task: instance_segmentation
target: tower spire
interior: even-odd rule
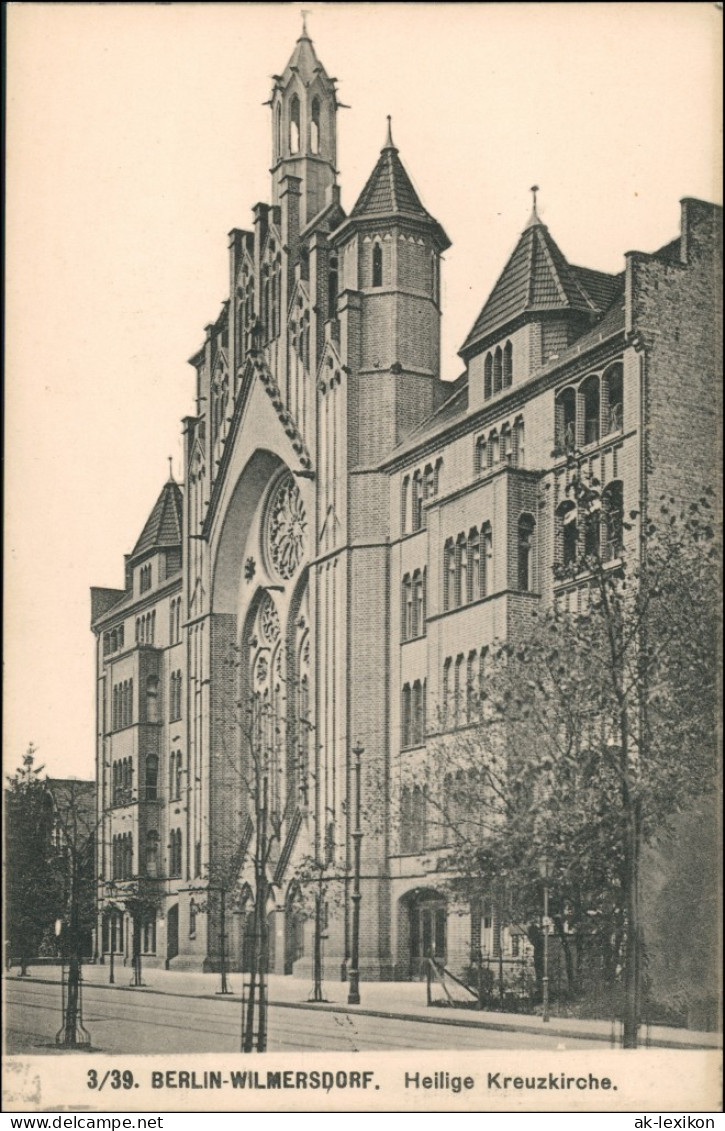
[[[528,228],[542,223],[538,215],[537,208],[537,195],[540,190],[537,184],[531,186],[530,190],[532,194],[533,202],[532,212],[526,226]]]
[[[392,120],[391,115],[387,115],[387,130],[386,141],[383,149],[396,149],[392,137]]]

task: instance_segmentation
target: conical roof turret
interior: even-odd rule
[[[601,314],[601,307],[588,293],[579,276],[579,270],[569,264],[545,225],[538,216],[535,195],[533,210],[514,250],[491,292],[459,352],[464,357],[471,356],[478,344],[499,332],[503,333],[508,325],[522,318],[530,320],[538,315],[579,313],[594,316]]]
[[[388,117],[386,140],[375,165],[353,208],[346,224],[373,220],[408,219],[432,225],[436,231],[441,250],[450,246],[450,242],[440,224],[424,207],[400,158],[398,149],[393,142],[390,117]]]
[[[131,561],[156,549],[180,547],[182,542],[182,527],[183,499],[181,487],[171,476],[164,485],[137,541],[131,555]]]

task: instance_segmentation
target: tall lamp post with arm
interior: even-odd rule
[[[551,861],[545,852],[538,863],[543,886],[543,963],[542,986],[542,1022],[549,1022],[549,890],[551,875]]]
[[[361,899],[360,888],[361,845],[362,833],[360,825],[361,815],[361,761],[364,750],[359,744],[352,750],[355,757],[354,767],[355,787],[355,826],[352,834],[353,844],[353,861],[352,926],[351,967],[349,973],[349,983],[348,1004],[360,1004],[359,979],[359,944],[360,922],[360,903]]]

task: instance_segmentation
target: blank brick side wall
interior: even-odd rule
[[[654,518],[660,495],[667,493],[686,501],[700,495],[705,485],[719,483],[721,458],[720,435],[722,375],[722,353],[719,298],[722,284],[721,239],[721,210],[694,200],[683,202],[683,228],[686,235],[686,263],[673,265],[647,257],[633,256],[632,273],[633,330],[641,332],[646,344],[649,486],[650,512]]]

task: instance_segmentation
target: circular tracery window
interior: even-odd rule
[[[282,579],[288,580],[294,575],[299,566],[303,556],[307,521],[304,505],[298,488],[291,474],[286,474],[273,492],[267,519],[267,547],[269,564]]]

